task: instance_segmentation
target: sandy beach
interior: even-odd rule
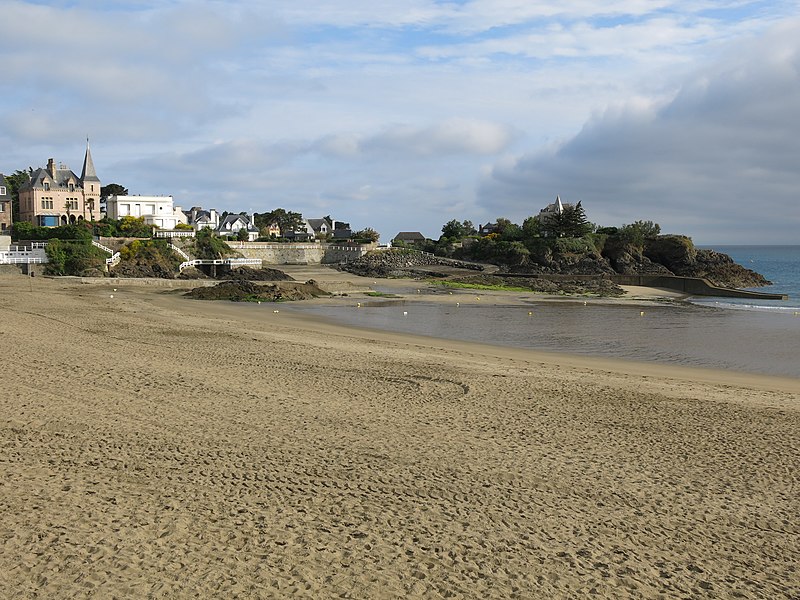
[[[800,598],[800,485],[800,380],[578,357],[342,328],[274,307],[251,307],[187,300],[164,286],[108,281],[99,284],[2,274],[0,278],[0,337],[4,351],[0,422],[0,598],[282,598]]]

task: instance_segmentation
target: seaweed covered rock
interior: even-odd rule
[[[312,279],[305,283],[293,282],[283,282],[268,284],[258,284],[248,280],[235,281],[231,280],[222,282],[212,287],[196,287],[184,295],[193,299],[210,300],[224,300],[238,302],[272,302],[305,300],[330,294],[322,290]]]
[[[217,270],[217,279],[237,281],[295,281],[292,277],[280,270],[264,267],[260,268],[242,267],[234,268],[226,267]]]

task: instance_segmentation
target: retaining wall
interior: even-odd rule
[[[370,245],[355,245],[351,246],[319,244],[278,244],[266,242],[227,242],[229,246],[247,258],[261,259],[264,264],[279,265],[296,265],[335,264],[352,261],[362,256],[374,247]]]

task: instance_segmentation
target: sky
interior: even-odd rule
[[[618,226],[642,219],[659,223],[663,232],[690,235],[696,244],[800,244],[800,3],[796,0],[559,0],[404,0],[377,2],[358,0],[140,0],[4,1],[0,23],[0,173],[45,166],[51,156],[80,174],[87,138],[101,183],[119,183],[137,195],[173,195],[176,205],[252,213],[284,208],[314,219],[329,215],[356,228],[373,227],[386,242],[400,231],[419,231],[435,240],[450,219],[481,224],[503,217],[519,223],[559,197],[565,202],[581,201],[589,220],[601,226]]]

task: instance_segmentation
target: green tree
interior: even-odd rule
[[[100,195],[101,202],[105,203],[107,199],[111,196],[127,196],[129,193],[128,189],[121,185],[116,183],[109,183],[109,185],[101,186]]]
[[[380,236],[378,232],[368,226],[367,228],[358,231],[353,234],[353,237],[358,240],[363,240],[369,243],[373,243],[378,242]]]
[[[639,247],[643,247],[645,240],[657,237],[661,230],[659,225],[651,221],[640,221],[624,225],[619,229],[618,236],[622,241]]]
[[[524,220],[522,225],[523,239],[527,241],[542,236],[542,229],[540,219],[536,216],[530,216]]]
[[[25,221],[15,221],[12,225],[12,237],[14,241],[33,240],[37,240],[42,239],[41,234],[41,228],[35,227],[32,223]]]
[[[237,235],[237,240],[241,242],[245,242],[249,241],[249,235],[246,227],[243,227],[238,230]]]
[[[593,228],[592,224],[588,220],[584,210],[580,201],[573,206],[568,206],[564,207],[564,236],[578,238],[592,232]]]
[[[508,219],[503,217],[499,217],[496,221],[496,228],[495,232],[502,235],[506,228],[514,224]]]
[[[290,231],[295,231],[300,228],[304,221],[301,213],[287,211],[281,207],[266,213],[255,213],[253,216],[254,224],[261,230],[268,227],[273,223],[277,223],[282,233]]]
[[[473,223],[468,220],[460,221],[453,219],[445,224],[442,228],[442,238],[457,241],[476,233]]]
[[[16,170],[14,174],[10,175],[5,175],[5,179],[8,189],[9,196],[11,197],[12,211],[12,222],[14,223],[18,222],[20,217],[19,198],[19,188],[30,180],[29,173],[26,171]]]
[[[195,247],[195,256],[200,259],[220,259],[231,254],[233,250],[220,238],[213,234],[211,230],[207,228],[203,228],[197,232],[194,243]]]
[[[148,238],[152,237],[153,231],[153,226],[145,223],[144,217],[125,216],[118,220],[117,229],[118,233],[125,237],[135,237]]]
[[[82,275],[88,273],[95,273],[103,268],[106,254],[95,248],[86,240],[79,241],[54,238],[49,241],[45,251],[48,257],[48,263],[46,267],[46,273],[53,275]]]

